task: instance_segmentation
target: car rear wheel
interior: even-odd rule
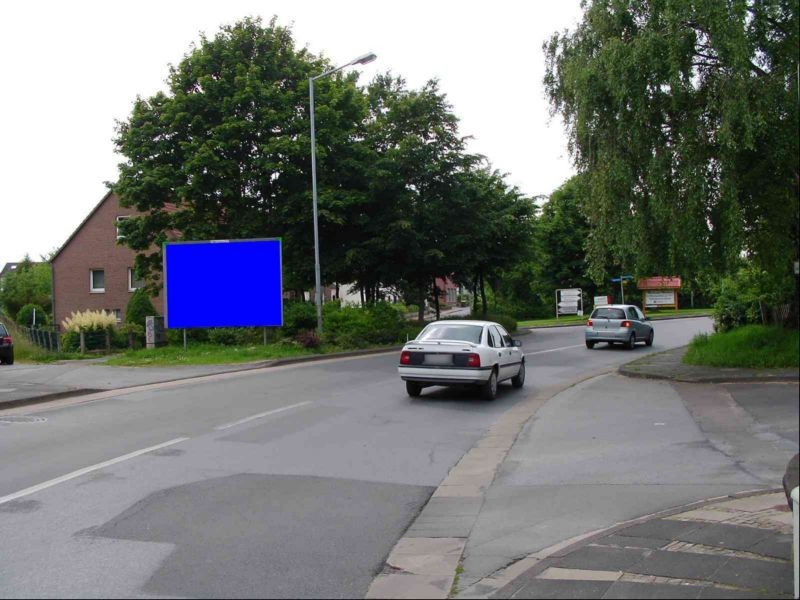
[[[494,400],[496,396],[498,383],[497,378],[497,374],[496,370],[492,370],[489,380],[482,386],[482,395],[483,399],[488,400]]]
[[[593,341],[586,341],[586,347],[589,349],[593,349],[595,344],[595,342]]]
[[[625,347],[630,350],[635,349],[636,339],[635,333],[631,333],[630,337]]]
[[[412,397],[418,397],[421,395],[422,387],[421,385],[413,382],[407,381],[406,386],[407,394]]]
[[[646,346],[652,346],[654,339],[654,332],[652,329],[647,339],[646,340]]]
[[[522,362],[519,369],[518,374],[514,377],[513,377],[511,381],[514,388],[522,388],[524,384],[525,378],[525,364],[526,363]]]

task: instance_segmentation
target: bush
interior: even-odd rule
[[[49,321],[47,313],[41,306],[34,304],[25,304],[18,312],[15,320],[17,324],[27,327],[32,327],[33,325],[34,310],[35,310],[36,324],[38,326],[47,325]]]
[[[315,304],[310,302],[301,302],[294,301],[290,302],[285,302],[283,308],[283,319],[284,323],[281,329],[282,334],[287,337],[292,337],[304,330],[314,329],[317,325],[316,308]],[[326,303],[325,308],[328,308]]]
[[[714,308],[715,328],[719,331],[724,332],[746,324],[763,323],[766,314],[762,316],[762,309],[766,312],[767,308],[785,301],[786,295],[780,284],[773,281],[767,272],[761,271],[754,267],[748,266],[740,269],[733,275],[723,278],[720,284],[716,302]]]
[[[82,331],[86,332],[105,331],[116,326],[116,317],[112,314],[105,311],[106,310],[97,311],[88,310],[83,312],[78,311],[73,313],[61,323],[64,331],[71,332],[78,332]]]
[[[208,330],[208,339],[209,343],[232,346],[237,345],[241,346],[256,344],[262,342],[262,334],[259,328],[235,327],[227,328],[213,328]]]
[[[348,306],[342,307],[334,306],[326,311],[323,328],[325,341],[338,346],[358,348],[376,344],[389,344],[404,341],[406,326],[402,315],[389,304],[381,302],[367,308],[360,308]]]
[[[158,314],[151,301],[145,289],[139,289],[134,292],[129,301],[126,310],[125,322],[139,325],[146,327],[146,316],[157,316]]]
[[[187,342],[207,342],[209,337],[209,329],[197,328],[195,329],[187,329]],[[167,329],[167,343],[170,345],[183,345],[183,329]]]
[[[321,341],[319,336],[315,330],[306,330],[298,333],[295,337],[295,341],[305,348],[317,348],[321,345]]]

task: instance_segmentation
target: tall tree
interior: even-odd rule
[[[148,99],[138,98],[129,119],[117,125],[116,149],[127,159],[119,167],[119,178],[114,187],[124,205],[133,206],[148,214],[124,222],[125,242],[138,252],[137,271],[152,278],[160,271],[160,247],[170,232],[186,239],[236,239],[255,237],[283,237],[286,287],[307,289],[313,281],[313,238],[311,205],[308,77],[323,72],[329,65],[327,61],[295,47],[290,29],[276,25],[275,18],[265,27],[259,19],[248,19],[222,28],[213,39],[203,36],[178,65],[170,68],[168,92],[160,92]],[[355,75],[334,76],[319,80],[315,87],[316,100],[321,248],[334,269],[341,259],[333,254],[337,246],[325,247],[326,233],[343,219],[349,209],[350,184],[355,174],[347,161],[357,146],[353,143],[367,106],[362,94],[355,86]]]
[[[556,34],[545,44],[546,72],[544,81],[553,111],[564,118],[577,168],[587,176],[587,216],[592,229],[587,248],[591,274],[598,280],[609,263],[634,265],[638,273],[682,273],[689,276],[708,268],[720,273],[735,267],[743,250],[768,271],[787,274],[798,254],[798,70],[798,20],[796,0],[596,0],[586,2],[583,19],[575,31]]]

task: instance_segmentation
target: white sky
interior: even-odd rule
[[[461,120],[461,134],[475,136],[469,150],[487,155],[495,167],[509,174],[509,181],[529,195],[550,193],[573,173],[561,120],[550,118],[542,84],[544,61],[541,45],[553,32],[575,27],[580,15],[579,0],[407,1],[399,2],[361,1],[154,0],[77,2],[0,2],[0,55],[4,67],[0,87],[0,264],[18,261],[28,252],[34,259],[62,245],[106,191],[104,181],[115,180],[118,161],[112,142],[115,119],[126,119],[137,94],[146,97],[166,87],[167,64],[179,62],[201,30],[211,37],[221,25],[247,16],[278,17],[280,24],[292,24],[296,43],[341,64],[372,50],[379,59],[361,69],[364,84],[377,72],[390,70],[415,87],[436,76]]]

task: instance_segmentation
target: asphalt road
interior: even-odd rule
[[[498,416],[528,394],[601,368],[616,365],[650,352],[685,344],[697,332],[711,330],[710,320],[701,318],[655,322],[656,342],[652,349],[584,348],[581,327],[539,330],[521,338],[528,363],[526,387],[518,391],[504,383],[496,401],[488,403],[471,393],[433,388],[417,399],[408,398],[396,373],[396,354],[336,360],[239,373],[85,404],[31,407],[28,413],[37,422],[0,424],[0,596],[165,597],[361,597],[394,544],[453,465],[475,443]]]

